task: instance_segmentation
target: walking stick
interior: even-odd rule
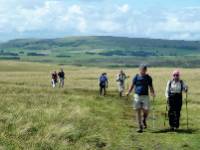
[[[168,108],[168,103],[166,103],[165,118],[164,119],[164,128],[166,125],[167,114]]]
[[[127,95],[127,101],[131,100],[130,99],[130,95]],[[127,90],[129,90],[129,84],[127,84]]]
[[[153,119],[152,117],[153,121],[152,124],[153,122],[153,129],[155,129],[155,106],[154,108],[155,97],[153,97],[152,106]]]
[[[186,104],[186,109],[187,121],[187,129],[189,129],[189,124],[188,111],[188,105],[187,107],[188,103],[188,93],[186,91],[186,100],[185,98]]]

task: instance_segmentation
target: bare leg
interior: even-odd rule
[[[107,93],[106,92],[106,87],[104,87],[104,95],[105,97]]]
[[[119,96],[122,97],[123,92],[119,92]]]
[[[149,112],[148,110],[144,109],[143,110],[143,122],[144,128],[147,128],[147,123],[146,122]]]
[[[137,114],[137,117],[139,128],[138,132],[142,132],[143,131],[142,122],[142,109],[141,108],[136,110]]]
[[[54,80],[52,80],[52,87],[55,88],[56,84]]]
[[[101,86],[99,92],[101,97],[102,94],[102,88]]]
[[[64,79],[62,79],[61,86],[63,89],[64,85]]]
[[[59,80],[59,88],[61,88],[61,80]]]

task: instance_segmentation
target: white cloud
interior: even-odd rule
[[[127,13],[129,10],[129,5],[127,4],[125,4],[121,6],[118,6],[118,10],[122,12],[123,13]]]
[[[82,15],[83,13],[80,6],[78,5],[73,5],[69,8],[68,12],[74,14]]]
[[[107,33],[111,32],[109,33],[118,32],[121,30],[121,27],[119,23],[109,20],[104,20],[102,21],[101,21],[96,24],[97,30],[104,32],[109,32]]]
[[[80,3],[74,3],[61,0],[43,0],[45,1],[38,0],[32,1],[28,3],[26,0],[21,0],[18,2],[14,0],[8,0],[9,2],[2,0],[0,0],[0,31],[2,35],[6,34],[12,38],[13,38],[12,34],[18,36],[39,36],[36,33],[42,33],[44,34],[39,34],[40,36],[48,34],[50,37],[72,35],[84,34],[85,35],[107,35],[141,37],[159,38],[180,39],[200,39],[200,7],[188,7],[175,10],[161,9],[156,9],[140,10],[129,4],[105,5],[97,2],[93,3],[87,3],[87,1]],[[4,36],[0,36],[0,40],[4,38]]]

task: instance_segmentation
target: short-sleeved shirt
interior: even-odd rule
[[[151,87],[152,87],[152,80],[151,76],[150,76],[147,74],[143,76],[141,76],[137,74],[133,79],[133,83],[135,87],[135,94],[142,95],[149,95],[149,91],[148,88]]]
[[[117,75],[117,82],[118,82],[122,85],[123,85],[127,77],[126,78],[126,74],[123,73],[122,75],[121,73]]]
[[[108,78],[104,75],[102,75],[102,77],[101,75],[99,79],[100,85],[105,86],[108,81]]]
[[[58,73],[59,78],[65,78],[65,73],[62,71]]]

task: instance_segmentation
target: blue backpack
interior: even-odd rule
[[[107,77],[105,76],[101,76],[100,79],[100,83],[101,85],[105,85],[107,81]]]

